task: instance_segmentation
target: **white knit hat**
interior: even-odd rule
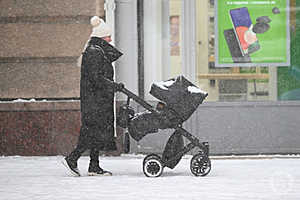
[[[91,33],[90,37],[96,37],[103,38],[101,37],[111,36],[112,34],[112,32],[109,26],[105,23],[103,19],[102,19],[97,16],[93,16],[90,20],[90,22],[93,27],[92,33]],[[82,61],[82,54],[81,54],[77,61],[77,66],[80,67],[81,67]],[[88,44],[88,40],[84,47],[82,51],[82,52],[85,51],[86,48]]]
[[[112,31],[110,27],[105,23],[103,19],[102,19],[97,16],[93,16],[90,20],[90,22],[93,27],[92,34],[91,32],[91,37],[97,37],[101,38],[103,37],[110,36],[112,35]]]

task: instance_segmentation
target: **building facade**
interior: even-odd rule
[[[183,75],[209,94],[207,99],[184,125],[189,131],[200,139],[210,143],[212,154],[250,154],[299,153],[300,136],[298,114],[300,110],[300,96],[298,92],[300,86],[297,55],[298,29],[297,22],[300,18],[296,8],[300,6],[300,2],[295,0],[286,1],[288,6],[289,20],[291,65],[283,67],[277,66],[246,66],[216,67],[216,14],[215,10],[217,1],[209,0],[89,0],[77,2],[71,1],[22,1],[2,0],[0,4],[0,41],[2,47],[0,51],[0,98],[1,130],[0,155],[48,155],[65,154],[71,150],[76,142],[80,126],[79,88],[80,72],[76,62],[91,31],[89,20],[91,16],[98,15],[106,19],[114,31],[114,44],[125,53],[116,63],[116,81],[123,82],[128,89],[151,103],[155,103],[156,99],[149,94],[150,87],[153,82],[170,79],[179,75]],[[131,140],[131,153],[154,152],[161,152],[172,130],[163,130],[158,133],[147,136],[139,143]],[[122,130],[118,130],[119,151],[114,154],[122,153]],[[117,94],[118,103],[126,100],[125,95]],[[133,104],[138,111],[142,111],[142,107]]]
[[[70,151],[76,143],[80,128],[80,109],[79,96],[80,68],[76,66],[77,60],[91,32],[89,21],[90,17],[96,15],[104,17],[104,1],[93,0],[81,1],[61,1],[57,0],[36,1],[32,0],[18,1],[5,0],[0,2],[0,42],[1,46],[0,55],[0,96],[1,100],[0,107],[1,125],[0,138],[0,155],[50,155],[65,154]]]

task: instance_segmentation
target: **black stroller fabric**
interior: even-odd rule
[[[128,130],[132,138],[137,141],[141,140],[142,138],[148,134],[158,132],[158,129],[163,129],[172,128],[179,123],[180,123],[181,119],[176,117],[173,112],[168,111],[170,110],[165,109],[164,110],[158,113],[153,113],[148,111],[136,114],[134,117],[129,120],[128,126]]]
[[[139,141],[145,136],[150,133],[154,133],[158,132],[158,129],[176,128],[177,125],[181,124],[189,118],[206,97],[207,93],[202,91],[182,76],[162,82],[152,84],[150,93],[155,97],[164,103],[160,103],[157,105],[165,105],[158,109],[157,107],[157,112],[152,112],[148,111],[141,113],[137,114],[129,120],[128,125],[128,130],[130,135],[134,140]],[[125,121],[129,119],[127,118]]]
[[[134,116],[135,113],[133,108],[128,105],[123,105],[119,107],[117,118],[116,118],[118,126],[119,126],[123,128],[127,128],[130,121]]]
[[[129,133],[132,138],[137,141],[141,140],[143,137],[150,133],[154,133],[158,132],[159,123],[159,119],[157,115],[157,114],[149,112],[145,112],[143,113],[139,113],[133,118],[130,121],[128,128]]]
[[[202,91],[184,77],[180,75],[179,77],[162,82],[152,84],[150,94],[162,101],[166,103],[169,108],[175,112],[182,120],[182,122],[186,121],[203,101],[206,98],[207,94],[206,92]]]
[[[172,169],[178,164],[182,157],[183,156],[179,156],[177,159],[176,157],[180,151],[182,151],[184,144],[183,136],[181,135],[179,130],[176,130],[169,139],[165,147],[164,151],[162,155],[162,160],[167,164],[165,165],[171,169]],[[173,159],[172,161],[170,160]],[[176,159],[174,159],[175,157]]]

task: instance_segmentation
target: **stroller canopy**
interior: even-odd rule
[[[150,94],[161,101],[162,101],[167,105],[169,109],[173,110],[183,121],[186,121],[203,101],[207,97],[208,93],[200,89],[189,81],[183,76],[179,76],[179,77],[167,80],[167,81],[153,83],[151,87]]]

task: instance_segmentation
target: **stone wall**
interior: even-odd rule
[[[65,0],[0,0],[0,42],[1,46],[0,53],[0,99],[15,98],[62,98],[79,97],[79,90],[80,70],[76,65],[76,61],[80,54],[84,45],[90,34],[91,28],[89,21],[90,17],[96,15],[104,16],[104,0],[85,0],[81,1]]]
[[[69,102],[22,102],[6,103],[2,102],[0,105],[0,155],[23,155],[27,156],[48,155],[64,155],[72,151],[76,144],[80,128],[80,106],[79,102],[73,102],[72,104]]]
[[[37,102],[24,101],[20,102],[0,102],[0,155],[10,156],[11,155],[34,156],[57,155],[66,155],[74,149],[77,142],[80,130],[80,101],[45,101]],[[111,155],[118,155],[122,152],[123,146],[123,137],[122,130],[117,128],[118,137],[116,138],[117,150],[112,152],[101,152],[102,154]]]
[[[80,101],[61,101],[66,98],[79,99],[80,68],[76,66],[77,60],[91,32],[90,18],[95,15],[104,17],[104,0],[0,0],[0,118],[0,155],[58,155],[70,153],[76,144],[80,128]],[[11,101],[15,99],[55,99],[59,101],[29,101],[25,102]],[[117,139],[118,151],[108,153],[118,155],[121,150],[121,135]]]

